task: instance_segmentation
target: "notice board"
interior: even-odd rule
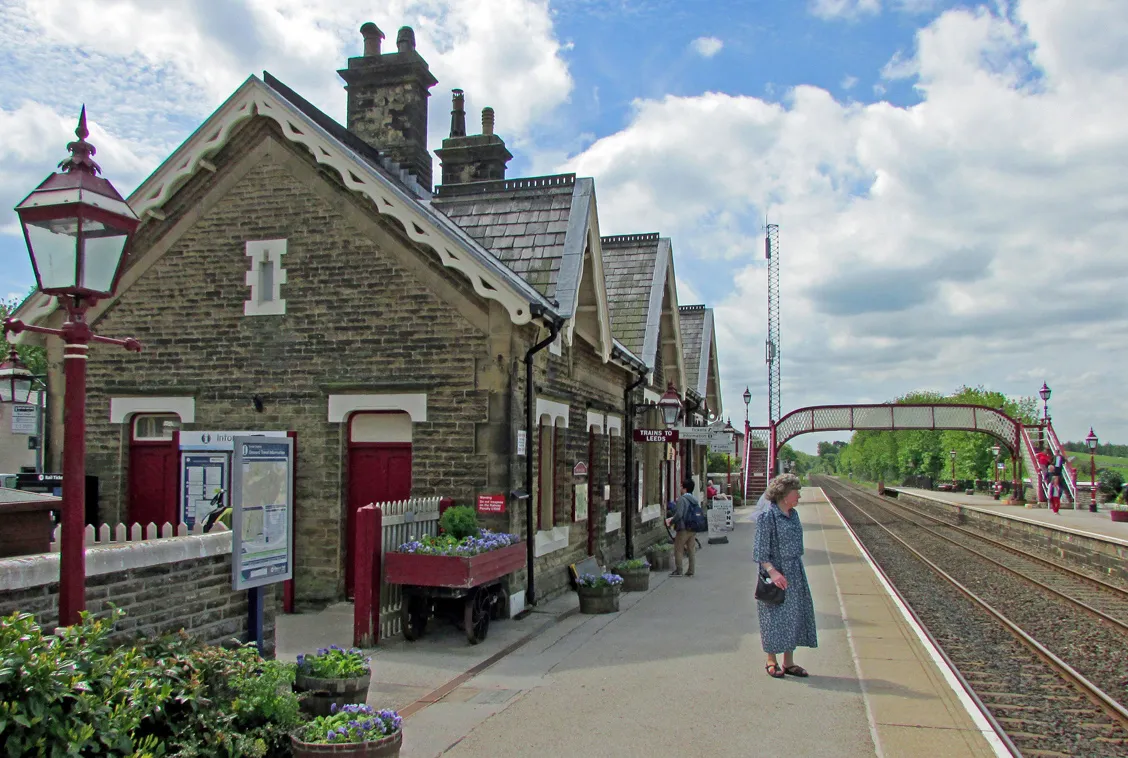
[[[289,438],[240,437],[235,438],[232,465],[233,553],[233,589],[237,591],[288,580],[293,577],[293,440]]]

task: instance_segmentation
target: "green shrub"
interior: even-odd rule
[[[453,537],[457,540],[461,540],[466,537],[476,537],[479,533],[478,517],[475,509],[469,506],[454,506],[446,510],[440,519],[440,526],[443,532]]]
[[[620,561],[613,566],[613,570],[620,571],[650,569],[650,563],[645,559],[635,559],[632,559]]]
[[[658,553],[669,552],[673,550],[673,544],[670,542],[662,542],[651,546],[647,551]]]
[[[0,620],[0,747],[6,756],[114,756],[198,758],[282,758],[290,755],[288,734],[301,723],[297,696],[292,692],[293,666],[262,659],[252,644],[232,649],[200,645],[183,633],[133,645],[114,646],[107,640],[114,624],[122,614],[116,610],[108,619],[95,620],[84,612],[81,623],[64,631],[60,638],[44,634],[29,614],[16,614]]]

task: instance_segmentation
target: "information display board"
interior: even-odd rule
[[[11,416],[11,433],[33,435],[38,433],[38,415],[39,409],[34,405],[19,403],[9,405]]]
[[[710,535],[720,535],[734,531],[733,502],[728,496],[717,496],[711,500],[711,508],[707,511],[708,528]]]
[[[292,482],[293,460],[293,440],[288,438],[240,437],[235,437],[232,466],[233,552],[233,589],[238,591],[291,579],[293,575],[293,499]]]
[[[181,479],[182,484],[180,520],[191,529],[199,521],[204,520],[213,508],[211,501],[217,494],[222,493],[219,507],[226,508],[229,500],[227,488],[230,457],[228,453],[217,452],[212,454],[188,453],[182,455]]]

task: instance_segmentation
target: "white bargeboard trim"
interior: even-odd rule
[[[194,423],[195,417],[195,397],[110,397],[110,422],[118,424],[124,423],[133,415],[141,413],[173,413],[179,416],[182,423]]]
[[[328,400],[328,422],[333,423],[340,423],[346,420],[351,413],[359,411],[402,411],[409,414],[413,423],[427,422],[427,393],[411,393],[409,394],[330,394]]]

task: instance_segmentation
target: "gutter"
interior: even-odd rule
[[[554,314],[546,314],[544,306],[538,303],[530,303],[530,312],[533,317],[547,318],[550,333],[547,338],[531,347],[525,354],[526,382],[526,433],[527,437],[526,452],[526,485],[527,489],[526,508],[527,574],[526,605],[536,606],[534,569],[535,555],[535,531],[533,507],[533,465],[535,448],[533,434],[535,419],[533,364],[535,354],[552,344],[559,334],[564,319]]]
[[[634,557],[633,544],[633,525],[635,513],[634,505],[639,495],[633,491],[637,483],[637,476],[634,476],[634,462],[633,439],[635,407],[632,398],[633,391],[647,380],[648,373],[643,366],[643,370],[639,375],[638,379],[624,390],[624,412],[626,424],[625,439],[626,448],[625,479],[625,490],[626,496],[624,505],[625,517],[625,557],[629,560]]]

